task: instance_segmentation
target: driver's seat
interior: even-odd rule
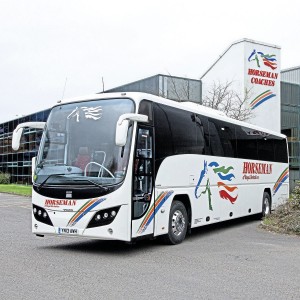
[[[88,147],[80,147],[79,150],[77,157],[74,164],[75,166],[80,168],[80,169],[84,170],[86,166],[91,160],[91,158],[88,151]]]

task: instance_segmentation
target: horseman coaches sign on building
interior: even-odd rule
[[[247,59],[245,62],[246,65],[245,70],[245,86],[251,90],[251,97],[249,105],[253,112],[254,118],[249,122],[280,132],[281,128],[280,119],[280,70],[279,66],[280,60],[280,48],[276,46],[272,46],[253,42],[245,42],[245,52]]]
[[[203,99],[207,94],[214,83],[221,83],[232,82],[232,89],[242,96],[240,97],[245,97],[246,91],[248,96],[247,103],[252,112],[252,116],[247,122],[264,127],[277,132],[280,132],[280,64],[280,47],[247,39],[243,39],[234,43],[230,46],[201,78],[203,86]]]

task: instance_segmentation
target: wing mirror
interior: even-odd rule
[[[116,128],[116,132],[115,141],[116,145],[121,147],[125,145],[127,140],[127,136],[129,124],[129,121],[144,122],[148,122],[148,116],[140,114],[128,113],[129,114],[124,114],[120,116],[117,122]]]
[[[13,132],[12,141],[12,146],[13,150],[17,151],[18,150],[20,146],[20,142],[23,131],[23,129],[27,127],[31,128],[40,129],[44,129],[46,123],[44,122],[26,122],[18,125]]]

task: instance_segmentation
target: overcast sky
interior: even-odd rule
[[[209,0],[211,1],[189,0],[180,1],[176,0],[105,0],[0,0],[0,84],[1,94],[0,123],[14,118],[49,108],[62,98],[65,84],[65,98],[98,92],[102,90],[101,78],[104,78],[105,90],[160,73],[198,79],[228,47],[234,41],[246,38],[281,46],[281,65],[283,69],[300,65],[300,0],[276,1]]]

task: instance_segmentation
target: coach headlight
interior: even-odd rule
[[[33,205],[33,214],[35,219],[40,222],[48,225],[53,226],[52,222],[48,214],[45,209],[34,204]]]
[[[120,208],[120,206],[116,207],[115,207],[98,211],[94,214],[89,223],[87,227],[88,228],[98,227],[100,226],[107,225],[113,222]]]

